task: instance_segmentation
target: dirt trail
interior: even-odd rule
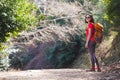
[[[45,69],[41,70],[28,70],[24,71],[10,72],[0,72],[0,80],[103,80],[103,76],[102,72],[86,72],[85,70],[77,69]]]
[[[68,68],[64,69],[41,69],[37,70],[39,69],[33,70],[17,71],[0,72],[0,80],[120,80],[120,61],[115,63],[102,67],[102,72],[86,72],[86,70],[84,69],[66,69]]]
[[[40,69],[42,70],[32,70],[20,71],[4,72],[0,72],[0,80],[120,80],[120,69],[118,70],[116,71],[118,71],[117,75],[113,75],[112,73],[112,76],[110,71],[110,73],[98,72],[86,72],[86,70],[80,69],[42,69],[44,70]]]

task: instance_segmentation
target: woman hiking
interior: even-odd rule
[[[92,15],[89,14],[85,16],[85,23],[89,24],[88,25],[86,29],[86,41],[85,48],[87,48],[90,54],[90,57],[92,65],[91,69],[87,71],[95,71],[95,62],[97,66],[97,71],[100,72],[101,72],[101,70],[97,59],[95,55],[95,48],[96,44],[94,40],[94,31],[95,33],[94,24],[94,20]]]

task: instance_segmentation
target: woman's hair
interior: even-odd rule
[[[89,18],[90,16],[91,21],[90,19],[90,22],[94,23],[94,20],[92,15],[91,14],[87,14],[85,17],[85,23],[88,23],[86,20],[87,15]]]

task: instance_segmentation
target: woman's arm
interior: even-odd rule
[[[85,48],[88,48],[88,43],[90,39],[91,35],[91,28],[88,28],[88,34],[85,46]]]

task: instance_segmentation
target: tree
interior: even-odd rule
[[[104,1],[107,6],[105,7],[107,7],[106,12],[107,16],[105,17],[112,23],[116,26],[120,25],[120,0],[104,0]]]
[[[14,35],[16,35],[23,30],[25,30],[31,28],[31,26],[35,26],[35,25],[37,21],[36,21],[37,19],[35,13],[37,9],[37,7],[31,3],[30,2],[29,0],[1,0],[0,3],[0,43],[3,42],[4,42],[10,37]]]

